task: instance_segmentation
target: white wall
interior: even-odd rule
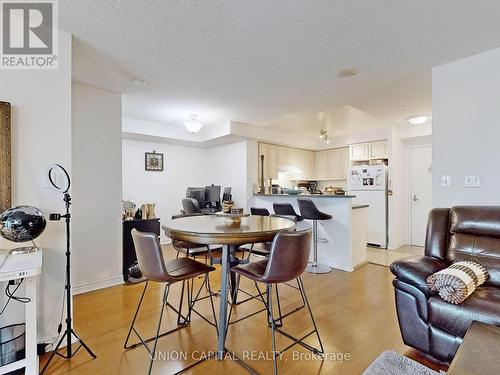
[[[71,35],[59,31],[59,68],[55,70],[0,70],[0,100],[10,102],[12,106],[12,191],[13,205],[32,205],[38,207],[47,215],[52,212],[61,212],[63,208],[62,195],[51,190],[42,188],[42,180],[44,169],[47,164],[58,163],[71,170]],[[43,273],[39,280],[38,297],[39,304],[38,333],[39,342],[43,342],[55,336],[59,320],[64,282],[65,246],[65,231],[63,222],[48,222],[46,230],[35,242],[43,249]],[[24,306],[12,301],[7,312],[0,317],[0,325],[23,321]],[[2,240],[0,244],[1,248],[12,248],[16,245]],[[3,291],[0,300],[3,305]]]
[[[232,187],[233,199],[236,205],[246,208],[253,192],[252,178],[247,178],[257,173],[254,166],[248,161],[257,159],[257,142],[250,140],[239,141],[214,147],[208,149],[155,142],[149,142],[130,139],[123,139],[122,143],[123,191],[123,199],[132,200],[139,205],[146,202],[157,203],[157,216],[161,218],[162,222],[179,213],[182,208],[181,201],[185,196],[187,187],[192,186],[220,185],[224,187]],[[144,164],[144,153],[154,151],[164,154],[164,172],[145,171]],[[161,238],[164,243],[168,241],[162,231]],[[247,156],[255,153],[255,158]]]
[[[473,204],[496,205],[500,204],[500,196],[499,192],[500,178],[498,167],[500,160],[499,142],[500,138],[500,107],[499,103],[500,83],[500,47],[483,53],[433,68],[432,74],[433,112],[433,206],[447,207],[462,204]],[[464,179],[465,175],[479,175],[481,179],[481,188],[464,188]],[[451,176],[451,186],[447,188],[440,188],[440,180],[443,175]]]
[[[128,139],[123,139],[122,144],[123,194],[123,199],[132,200],[139,205],[149,202],[156,203],[156,214],[163,221],[180,212],[182,199],[185,195],[187,186],[204,186],[212,182],[218,183],[214,180],[208,178],[211,166],[208,162],[207,149],[152,142],[147,142]],[[153,152],[164,153],[164,172],[145,171],[145,152]],[[162,240],[166,240],[163,232],[161,232]]]
[[[73,81],[72,98],[72,159],[73,181],[72,196],[73,202],[72,240],[73,252],[73,290],[75,294],[116,284],[123,281],[121,274],[122,248],[121,208],[122,182],[121,170],[122,164],[121,117],[121,94]]]
[[[236,206],[246,208],[248,202],[249,194],[247,191],[248,187],[247,180],[247,140],[236,142],[215,147],[208,149],[208,159],[210,167],[209,173],[207,177],[209,182],[224,187],[232,187],[232,192],[233,200]]]

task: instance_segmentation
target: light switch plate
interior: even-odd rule
[[[451,183],[451,179],[450,176],[441,176],[441,187],[449,187]]]
[[[480,187],[480,176],[465,176],[464,186],[467,187]]]

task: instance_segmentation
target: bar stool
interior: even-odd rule
[[[301,277],[308,263],[310,251],[311,233],[311,228],[303,231],[289,231],[278,234],[273,242],[269,259],[265,259],[232,268],[232,271],[253,281],[258,292],[259,297],[266,309],[268,317],[268,321],[272,330],[272,343],[274,374],[278,375],[278,370],[277,357],[295,345],[298,344],[311,351],[316,354],[323,354],[324,350],[318,330],[304,287]],[[293,281],[291,280],[298,279],[300,291],[308,310],[314,329],[300,338],[297,338],[279,328],[273,312],[272,294],[273,290],[272,286]],[[276,332],[280,333],[292,341],[294,343],[279,352],[276,347]],[[321,349],[315,348],[303,341],[315,333]],[[267,297],[267,302],[264,298],[257,283],[264,283],[266,287]]]
[[[150,361],[148,374],[151,374],[153,363],[156,353],[158,338],[177,331],[189,325],[191,320],[192,311],[214,327],[218,333],[215,311],[210,284],[209,273],[216,269],[213,267],[196,261],[190,258],[178,258],[165,263],[158,238],[154,233],[139,232],[133,228],[132,235],[137,255],[138,263],[143,275],[147,279],[135,313],[123,348],[127,350],[143,345],[147,349],[150,355]],[[148,286],[149,281],[165,283],[162,306],[155,336],[144,340],[134,326]],[[195,303],[206,297],[200,297],[200,292],[205,285],[208,291],[213,317],[213,323],[194,309]],[[160,329],[165,307],[169,307],[177,313],[177,327],[160,335]],[[182,282],[182,288],[178,310],[167,301],[171,285]],[[191,279],[204,274],[204,280],[196,294],[189,293]],[[188,308],[186,315],[182,315],[182,306],[186,281],[187,282]],[[141,341],[135,344],[129,345],[128,342],[133,331]],[[151,341],[155,341],[152,349],[146,344]]]
[[[325,264],[318,263],[317,260],[318,229],[317,226],[319,220],[329,220],[333,218],[332,215],[321,212],[316,206],[311,199],[303,198],[299,198],[297,199],[301,216],[305,219],[312,220],[313,226],[313,254],[314,260],[310,263],[306,269],[306,272],[311,273],[317,274],[328,273],[332,271],[332,267]]]
[[[270,216],[270,213],[268,209],[264,208],[255,207],[251,207],[250,212],[251,210],[251,215],[266,216]]]
[[[276,215],[283,216],[295,216],[296,220],[296,222],[301,222],[303,219],[300,215],[296,213],[293,207],[290,203],[273,203],[273,208]]]

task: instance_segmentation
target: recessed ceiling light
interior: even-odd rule
[[[196,114],[192,114],[191,117],[191,121],[184,122],[184,125],[187,130],[191,133],[196,133],[200,131],[203,125],[203,124],[197,121],[197,116]]]
[[[429,116],[425,115],[411,115],[406,117],[405,116],[405,120],[411,124],[414,125],[419,125],[423,124],[427,122],[429,118]]]
[[[146,88],[148,85],[149,84],[145,81],[137,79],[133,79],[135,80],[132,80],[132,84],[137,87]]]
[[[408,109],[408,106],[404,105],[402,105],[398,107],[399,110],[404,111],[408,111],[409,107]]]
[[[358,69],[354,68],[346,68],[348,69],[343,69],[339,71],[338,71],[337,75],[342,78],[347,78],[352,77],[358,74]]]

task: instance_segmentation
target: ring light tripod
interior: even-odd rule
[[[70,187],[70,178],[68,173],[61,165],[55,164],[48,167],[48,179],[52,188],[57,191],[63,194],[63,200],[65,203],[66,212],[64,215],[58,214],[50,214],[50,221],[58,221],[65,218],[66,228],[66,274],[65,279],[66,317],[66,329],[44,366],[40,374],[43,374],[56,354],[65,359],[71,359],[78,351],[82,346],[95,360],[96,356],[92,351],[76,333],[72,327],[71,294],[71,277],[70,268],[71,264],[70,257],[70,222],[71,216],[70,211],[71,197],[68,191]],[[57,352],[59,348],[66,338],[66,355]],[[72,351],[72,335],[80,345],[75,351]],[[59,183],[61,177],[63,181]]]

